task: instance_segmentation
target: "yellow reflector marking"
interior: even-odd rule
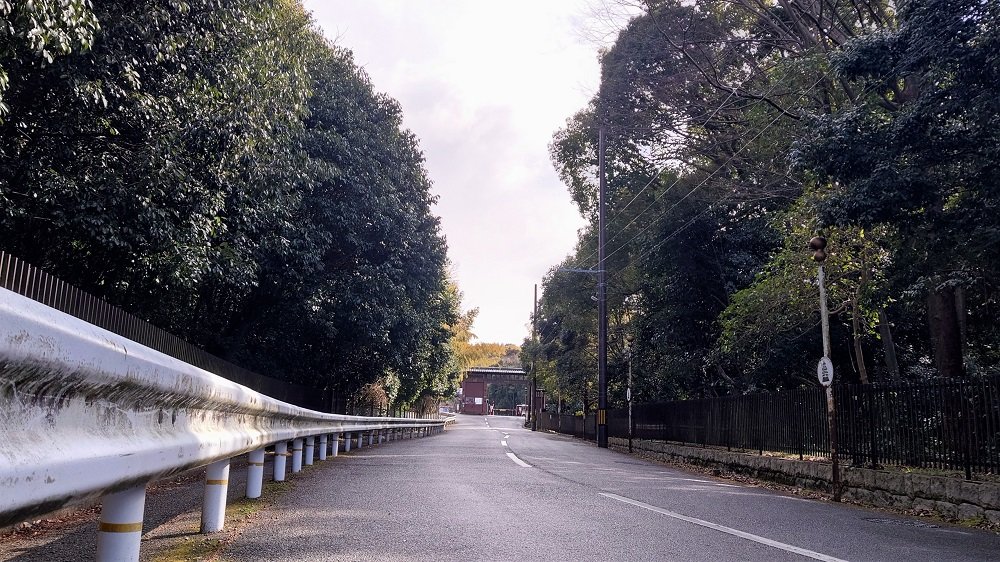
[[[126,533],[141,532],[143,524],[142,522],[134,523],[110,523],[102,521],[99,524],[99,532],[122,533]]]

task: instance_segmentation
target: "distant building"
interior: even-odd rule
[[[491,413],[490,405],[488,399],[488,389],[490,384],[496,383],[522,385],[527,389],[529,382],[525,371],[519,368],[501,367],[475,367],[465,371],[461,389],[459,391],[460,400],[459,405],[460,413],[479,415],[486,415]]]

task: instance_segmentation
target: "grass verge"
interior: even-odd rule
[[[287,481],[283,482],[266,482],[261,497],[256,499],[241,498],[228,504],[226,508],[225,530],[211,535],[202,535],[195,532],[154,555],[156,560],[167,562],[182,562],[215,560],[225,547],[239,536],[243,528],[253,520],[257,514],[274,504],[279,497],[295,488],[294,482]]]

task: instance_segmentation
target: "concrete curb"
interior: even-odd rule
[[[842,471],[843,499],[880,507],[927,512],[950,520],[969,521],[986,521],[993,525],[1000,525],[1000,483],[964,480],[940,476],[887,471],[846,466]],[[721,469],[779,483],[830,492],[831,488],[831,465],[824,463],[764,456],[710,448],[695,447],[658,441],[632,439],[633,450],[656,459]],[[628,440],[623,438],[609,438],[609,446],[618,452],[628,452]]]

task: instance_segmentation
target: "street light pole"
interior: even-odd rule
[[[607,421],[607,330],[608,326],[606,294],[605,241],[605,210],[606,181],[605,158],[605,130],[603,126],[599,130],[598,164],[599,170],[598,249],[598,319],[599,326],[598,343],[598,399],[597,424],[597,446],[603,448],[608,448]]]
[[[823,355],[818,368],[819,381],[825,388],[828,421],[831,462],[831,475],[833,492],[832,497],[833,501],[839,502],[841,498],[841,492],[839,462],[837,451],[837,431],[835,401],[832,387],[834,375],[832,363],[830,357],[832,353],[830,340],[829,315],[825,282],[825,273],[823,264],[827,256],[826,250],[827,242],[825,238],[817,236],[809,240],[809,248],[814,251],[813,258],[818,264],[818,279],[820,302],[821,326],[823,345]]]
[[[532,360],[531,364],[532,376],[531,395],[530,400],[529,411],[536,407],[535,396],[537,389],[537,327],[538,305],[537,291],[538,287],[537,282],[534,286],[534,298],[532,324]],[[532,410],[529,414],[531,418],[531,425],[532,431],[537,431],[537,421],[538,413]]]
[[[628,449],[631,454],[633,451],[633,416],[632,387],[632,351],[630,345],[627,352],[628,363],[627,396],[626,394],[628,409]]]

